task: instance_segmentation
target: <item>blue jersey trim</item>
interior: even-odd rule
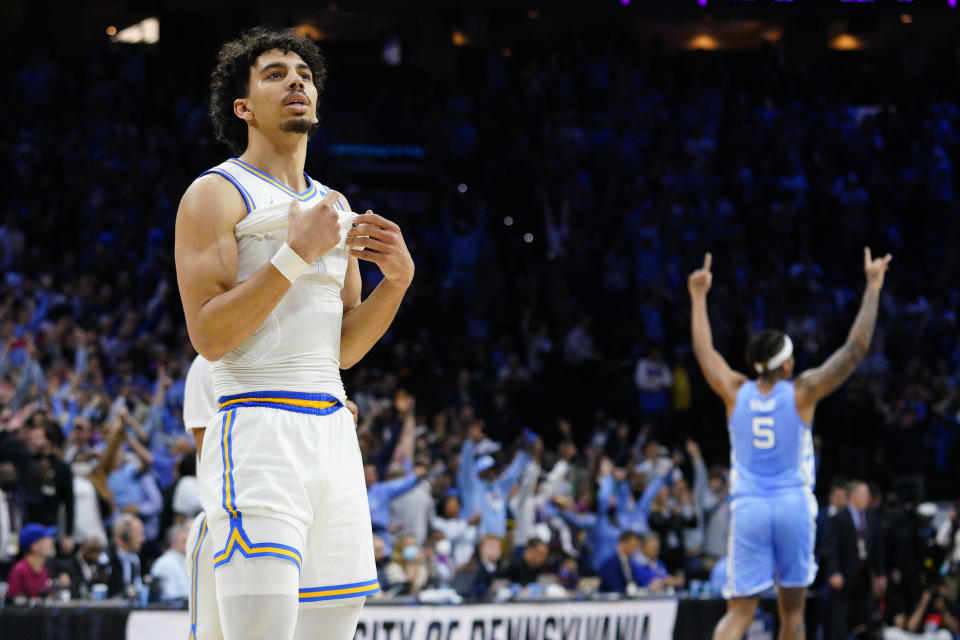
[[[237,179],[228,172],[219,168],[213,168],[200,175],[215,174],[225,178],[233,184],[239,191],[244,201],[248,215],[255,207],[254,200],[247,190],[243,187]]]

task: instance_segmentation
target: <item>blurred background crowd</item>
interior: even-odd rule
[[[912,40],[882,52],[811,50],[784,37],[747,52],[673,50],[661,37],[644,40],[624,26],[558,38],[537,32],[540,14],[519,16],[526,31],[509,46],[470,46],[471,29],[495,33],[468,20],[448,59],[388,64],[391,39],[380,57],[355,44],[330,41],[330,82],[321,107],[324,127],[311,143],[306,172],[343,192],[358,210],[372,209],[400,223],[417,265],[417,276],[394,327],[366,359],[343,376],[356,405],[383,595],[472,599],[678,592],[715,594],[722,581],[727,544],[728,446],[720,403],[710,395],[690,354],[685,276],[712,249],[716,275],[710,301],[716,344],[739,369],[748,333],[767,326],[786,329],[797,346],[798,370],[818,364],[842,343],[862,291],[861,246],[894,254],[872,351],[853,379],[818,410],[815,432],[818,490],[818,592],[825,620],[917,631],[935,617],[941,629],[959,633],[960,521],[956,511],[960,417],[955,159],[960,129],[954,50]],[[216,44],[207,37],[196,46],[102,44],[77,50],[64,42],[45,43],[23,59],[18,39],[0,45],[12,96],[0,132],[6,144],[0,193],[0,571],[8,597],[69,594],[74,598],[130,594],[151,583],[154,599],[181,600],[188,590],[183,563],[186,526],[198,512],[194,448],[181,423],[185,373],[195,353],[186,334],[172,267],[172,227],[179,197],[193,178],[229,155],[213,140],[203,101]],[[362,265],[366,293],[377,284],[377,269]]]

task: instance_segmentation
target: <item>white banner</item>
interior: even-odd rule
[[[189,637],[190,631],[190,618],[187,611],[133,611],[127,619],[125,640],[156,640],[185,639]]]
[[[354,640],[668,640],[673,637],[677,606],[676,599],[645,599],[638,600],[603,602],[514,603],[449,606],[365,606],[362,613]]]
[[[383,605],[369,604],[363,609],[354,640],[667,640],[673,637],[677,600],[665,598],[603,602],[511,603],[445,606],[423,605]],[[189,619],[186,612],[133,611],[128,619],[127,640],[163,640],[185,637],[189,634]]]

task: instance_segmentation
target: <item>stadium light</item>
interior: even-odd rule
[[[842,33],[838,35],[831,41],[830,46],[832,49],[849,51],[863,49],[863,44],[859,39],[852,35],[847,33]]]
[[[719,49],[720,45],[719,41],[711,35],[705,33],[701,33],[688,41],[686,49],[695,50],[706,50],[710,51]]]
[[[108,28],[107,32],[110,36],[112,42],[151,44],[156,44],[159,40],[159,20],[155,17],[151,17],[118,31],[114,27]],[[110,28],[114,29],[114,33],[110,34]]]

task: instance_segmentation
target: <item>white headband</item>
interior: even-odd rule
[[[778,369],[781,366],[793,355],[793,344],[791,338],[785,334],[784,345],[780,351],[772,357],[764,364],[759,363],[755,364],[756,371],[760,374]]]

